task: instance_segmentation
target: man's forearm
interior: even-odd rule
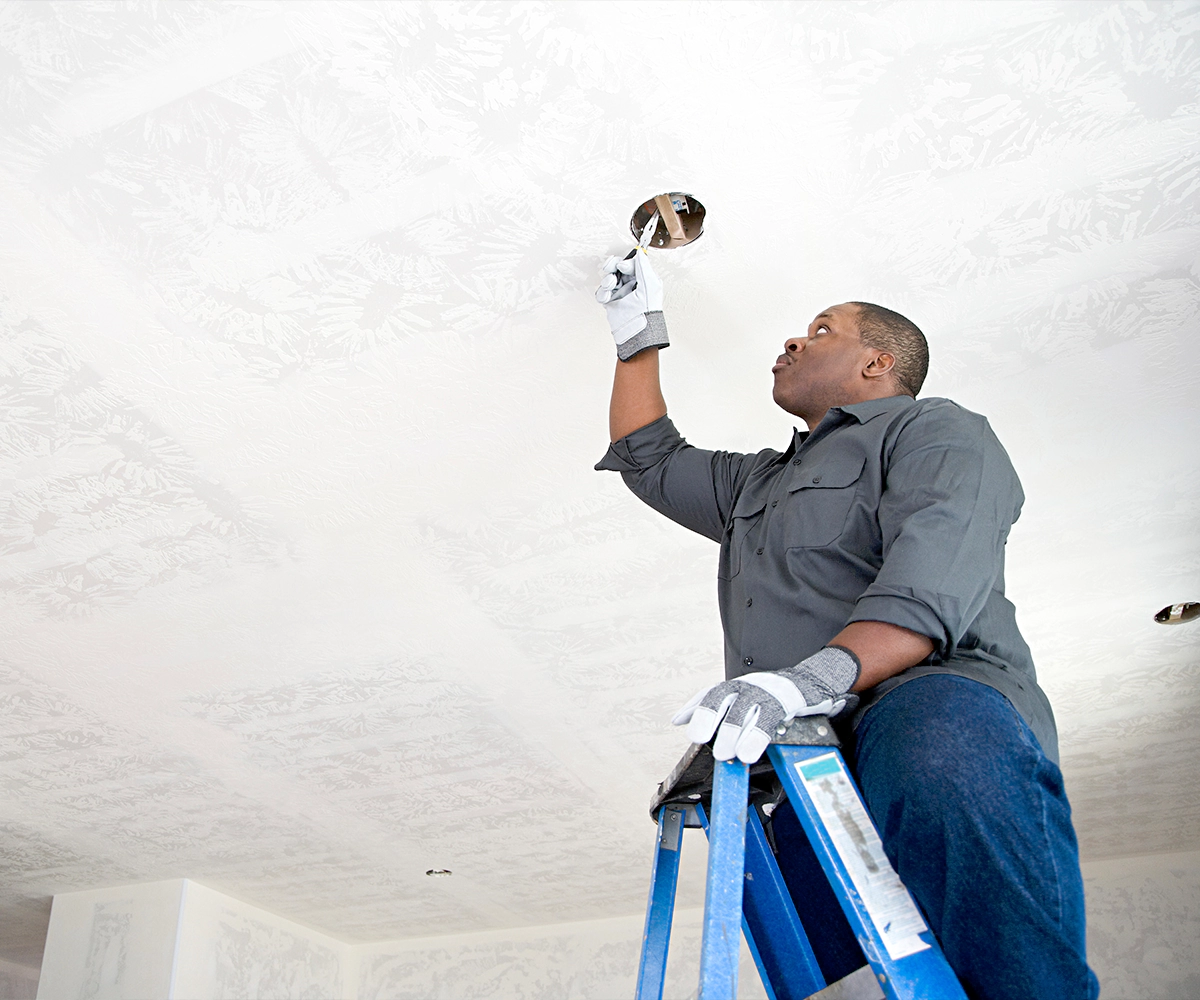
[[[614,442],[664,416],[668,412],[659,381],[659,350],[651,347],[636,355],[628,361],[616,363],[609,416],[610,440]]]
[[[848,624],[828,645],[845,647],[857,656],[861,664],[861,674],[851,690],[859,693],[923,661],[934,650],[934,642],[927,637],[895,625],[873,621],[861,621]]]

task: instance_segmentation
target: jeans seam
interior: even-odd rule
[[[1012,703],[1002,692],[997,692],[1003,699],[1016,724],[1017,732],[1021,741],[1034,756],[1029,777],[1030,783],[1038,793],[1041,831],[1046,856],[1049,860],[1054,880],[1054,921],[1059,928],[1063,927],[1064,904],[1063,899],[1063,880],[1053,849],[1050,835],[1049,804],[1049,797],[1041,780],[1043,765],[1044,753],[1028,725]]]
[[[1013,705],[1006,699],[1008,706],[1018,724],[1017,729],[1022,741],[1034,755],[1029,778],[1031,784],[1038,794],[1041,830],[1046,856],[1050,863],[1054,880],[1054,901],[1055,905],[1054,920],[1058,927],[1063,928],[1063,881],[1050,837],[1049,800],[1043,781],[1041,780],[1043,768],[1042,761],[1044,754],[1032,733],[1027,731],[1027,724]]]
[[[1035,763],[1033,778],[1038,789],[1041,802],[1041,811],[1042,831],[1047,855],[1054,875],[1055,895],[1055,921],[1058,927],[1063,927],[1063,882],[1049,833],[1048,798],[1040,781],[1036,780],[1040,767]]]
[[[1025,719],[1015,707],[1009,698],[1001,692],[997,692],[1004,700],[1008,709],[1017,723],[1017,730],[1021,740],[1026,746],[1038,756],[1044,756],[1044,752]]]

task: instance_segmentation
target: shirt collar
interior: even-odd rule
[[[915,398],[905,395],[898,395],[870,400],[853,404],[831,407],[818,427],[842,422],[840,418],[842,414],[851,417],[861,425],[884,413],[895,412],[915,403]],[[813,432],[793,428],[793,442],[783,457],[788,458],[800,449]],[[830,414],[838,415],[830,422]]]
[[[853,417],[861,424],[885,413],[895,412],[914,404],[916,399],[907,395],[895,395],[842,406],[831,407],[830,412],[840,411]]]
[[[857,403],[831,407],[815,430],[811,432],[804,431],[794,428],[793,441],[785,457],[789,457],[794,452],[798,452],[801,448],[815,434],[822,438],[833,428],[846,422],[847,416],[862,425],[882,414],[898,411],[916,403],[915,398],[905,395],[893,396],[869,400]]]

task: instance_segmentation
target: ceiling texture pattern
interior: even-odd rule
[[[1200,847],[1200,630],[1150,621],[1163,604],[1200,598],[1200,411],[1193,360],[1200,326],[1200,7],[1193,3],[419,3],[81,2],[0,4],[0,911],[6,959],[36,961],[51,893],[188,876],[349,941],[375,940],[631,914],[643,906],[650,842],[648,795],[684,748],[670,712],[721,669],[714,546],[640,508],[615,476],[590,471],[603,451],[612,345],[591,294],[604,256],[628,244],[628,215],[660,190],[690,190],[707,205],[709,232],[693,246],[659,254],[674,345],[663,357],[671,415],[697,444],[746,450],[787,444],[792,424],[770,404],[770,366],[781,342],[832,301],[873,299],[908,313],[927,331],[935,360],[925,395],[947,395],[988,416],[1012,455],[1030,499],[1009,543],[1010,591],[1059,720],[1064,768],[1088,858]]]

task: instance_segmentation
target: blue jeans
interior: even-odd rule
[[[847,757],[891,862],[918,903],[969,997],[984,1000],[1092,1000],[1099,995],[1099,982],[1086,964],[1084,896],[1076,841],[1059,768],[1047,758],[1030,730],[1003,695],[986,685],[950,674],[915,678],[890,692],[864,715]],[[827,981],[833,982],[866,963],[790,806],[785,803],[772,816],[779,863]]]

